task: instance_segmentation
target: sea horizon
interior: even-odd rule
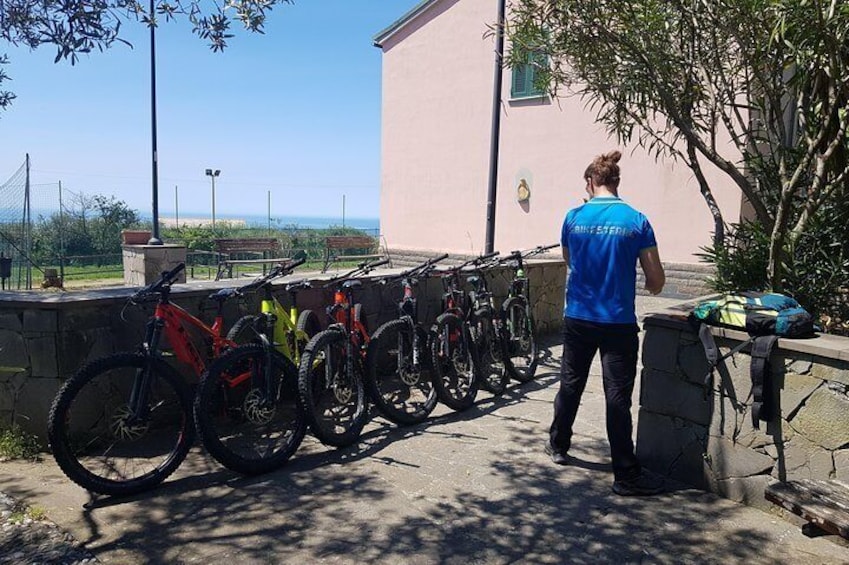
[[[272,227],[295,226],[305,228],[320,229],[334,227],[345,227],[380,231],[380,218],[370,217],[342,217],[308,216],[295,216],[287,215],[279,216],[271,215],[270,222]],[[269,217],[264,215],[240,214],[225,213],[227,214],[216,214],[216,222],[235,222],[242,223],[248,227],[267,227],[269,223]],[[160,223],[167,220],[171,223],[181,223],[185,220],[191,220],[191,224],[196,225],[200,222],[211,224],[212,220],[211,215],[203,213],[194,213],[188,212],[177,217],[173,214],[159,214]],[[139,214],[140,218],[145,221],[152,221],[152,214]]]

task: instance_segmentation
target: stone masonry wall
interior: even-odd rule
[[[130,288],[69,292],[0,292],[0,428],[14,422],[44,440],[48,413],[53,399],[62,383],[86,363],[115,352],[135,350],[143,339],[145,324],[154,309],[152,304],[142,307],[128,306],[127,299],[135,290]],[[564,269],[563,262],[540,261],[529,264],[527,269],[539,333],[557,332],[562,318]],[[400,292],[399,286],[367,285],[358,293],[370,332],[396,315]],[[234,280],[176,285],[172,294],[172,301],[210,325],[215,315],[214,304],[205,298],[217,289],[234,285]],[[439,278],[423,280],[419,292],[420,320],[432,322],[439,313],[442,288]],[[313,309],[325,324],[325,306],[331,302],[333,290],[320,288],[323,284],[319,275],[312,289],[298,294],[299,309]],[[259,296],[253,295],[245,299],[224,304],[225,327],[229,328],[240,316],[258,311]],[[506,294],[511,274],[507,269],[495,269],[488,279],[498,300]],[[275,293],[284,305],[290,303],[282,288]],[[191,380],[197,380],[186,367],[178,367]]]
[[[778,417],[755,428],[751,419],[751,384],[748,348],[721,363],[715,372],[707,394],[704,386],[708,365],[699,338],[681,317],[692,309],[692,302],[674,310],[649,316],[644,322],[643,365],[637,438],[637,454],[648,467],[665,475],[743,503],[766,509],[771,506],[763,497],[768,482],[808,478],[849,480],[849,339],[833,336],[822,336],[808,340],[780,339],[771,359],[774,377],[772,393]],[[743,332],[713,328],[719,352],[724,354],[749,337]]]

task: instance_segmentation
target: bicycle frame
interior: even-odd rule
[[[299,365],[301,353],[295,344],[300,340],[306,342],[309,338],[306,332],[297,329],[297,322],[299,314],[294,294],[288,311],[272,293],[270,288],[266,287],[266,296],[261,300],[260,309],[261,314],[267,317],[273,323],[273,329],[271,333],[274,347],[288,358],[297,366]]]
[[[170,272],[164,273],[160,281],[152,286],[159,296],[154,313],[147,325],[145,339],[142,345],[142,351],[147,359],[161,357],[160,345],[163,332],[177,359],[191,367],[198,378],[206,368],[208,361],[236,344],[222,336],[224,323],[222,311],[224,302],[229,295],[226,289],[222,290],[213,324],[209,326],[179,306],[170,302],[170,285],[177,273],[184,268],[182,264]],[[152,375],[148,365],[134,381],[130,396],[129,405],[134,419],[145,419],[149,410],[147,396],[150,390]],[[209,348],[206,356],[202,356],[189,336],[189,329],[199,333]]]
[[[421,346],[421,337],[415,329],[418,324],[418,304],[415,290],[419,277],[426,276],[435,268],[435,263],[448,257],[447,253],[430,260],[419,266],[401,274],[402,299],[398,304],[399,319],[404,321],[412,330],[412,366],[415,371],[419,370],[421,366],[420,352]],[[398,367],[402,367],[404,363],[404,351],[399,347],[398,352]]]
[[[531,304],[530,287],[528,278],[525,273],[524,260],[532,256],[540,254],[559,246],[559,244],[553,244],[545,246],[539,246],[528,251],[513,251],[509,256],[502,258],[501,262],[515,261],[516,263],[513,269],[514,277],[509,286],[508,297],[524,297],[529,305]]]
[[[364,358],[370,338],[367,330],[360,317],[361,313],[360,304],[353,301],[353,289],[355,285],[346,283],[334,293],[334,304],[328,308],[328,313],[332,326],[344,331],[349,338],[346,353],[350,359],[352,355],[354,345],[360,349],[360,357]]]
[[[231,341],[221,336],[224,324],[223,317],[219,310],[212,325],[208,326],[200,320],[175,304],[169,302],[161,303],[157,304],[152,322],[154,326],[152,336],[148,341],[148,350],[154,354],[158,352],[159,341],[162,331],[173,349],[177,359],[191,366],[195,373],[199,375],[205,370],[209,358],[218,356],[225,350],[236,345]],[[201,334],[205,342],[211,346],[210,355],[202,356],[188,336],[187,326]]]

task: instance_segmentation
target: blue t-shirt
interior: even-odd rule
[[[568,211],[562,227],[561,244],[569,251],[568,280],[566,286],[566,306],[563,316],[600,323],[636,323],[635,305],[636,266],[641,250],[657,246],[654,232],[647,218],[619,198],[606,196],[593,198],[583,205]]]

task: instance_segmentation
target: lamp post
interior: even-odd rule
[[[162,240],[160,239],[159,226],[158,172],[157,129],[156,104],[156,78],[155,55],[155,32],[154,9],[154,0],[150,0],[150,62],[151,84],[151,127],[152,149],[152,236],[147,243],[150,245],[162,245]]]
[[[492,128],[491,133],[490,164],[486,213],[485,248],[485,253],[491,253],[494,249],[498,168],[500,126],[501,96],[503,70],[503,57],[505,10],[505,0],[498,0],[498,15],[496,39],[496,53],[493,92],[492,117],[491,122]]]
[[[221,171],[217,169],[206,169],[205,174],[211,178],[212,188],[212,229],[215,230],[215,178],[219,176]]]

